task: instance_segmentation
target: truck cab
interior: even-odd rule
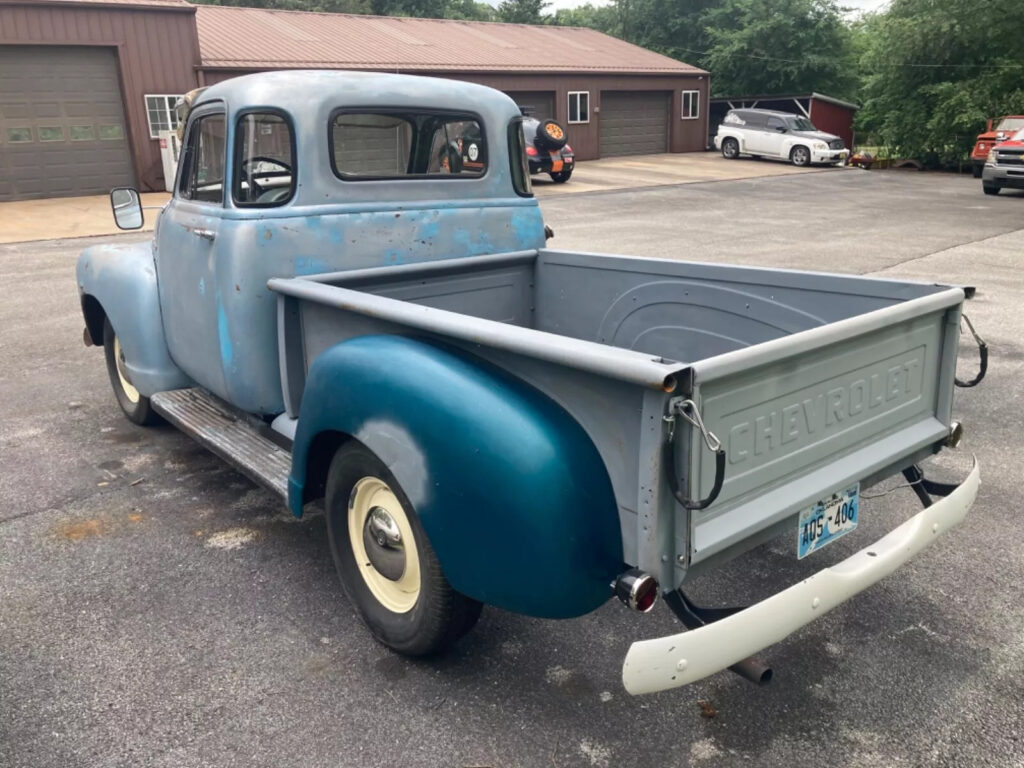
[[[284,411],[276,344],[276,303],[266,284],[268,279],[539,247],[544,244],[544,225],[522,164],[520,113],[512,100],[488,88],[454,81],[371,73],[283,72],[237,78],[205,89],[190,108],[173,196],[159,216],[152,246],[97,247],[85,252],[84,273],[93,275],[117,262],[134,283],[130,292],[100,297],[106,291],[83,279],[83,294],[98,299],[106,315],[123,319],[119,336],[126,372],[142,396],[192,382],[254,414],[271,415]],[[93,342],[102,345],[102,324],[93,301],[86,314]]]
[[[994,120],[989,118],[985,131],[978,135],[971,153],[972,168],[974,178],[981,178],[986,160],[995,145],[1008,139],[1024,127],[1024,115],[1007,115]]]

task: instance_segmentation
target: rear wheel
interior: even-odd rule
[[[811,161],[811,155],[809,149],[802,145],[797,145],[791,150],[790,159],[793,164],[799,167],[805,167],[810,165]]]
[[[565,170],[558,172],[552,172],[550,175],[552,179],[555,183],[564,183],[569,180],[572,174],[572,170]]]
[[[1000,191],[999,186],[995,185],[987,184],[983,184],[983,190],[986,195],[998,195]]]
[[[134,423],[143,426],[150,426],[161,423],[161,418],[151,407],[149,398],[142,395],[131,382],[125,362],[124,352],[119,340],[108,319],[104,319],[104,349],[108,374],[117,402],[127,418]]]
[[[727,138],[722,141],[721,148],[722,155],[727,159],[735,159],[739,157],[739,145],[737,140],[733,138]]]
[[[339,449],[332,460],[327,479],[325,503],[329,543],[343,589],[374,636],[395,651],[415,657],[445,651],[473,627],[481,614],[482,604],[455,591],[448,582],[411,503],[386,466],[362,444],[353,441]]]

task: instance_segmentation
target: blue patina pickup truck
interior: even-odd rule
[[[484,603],[538,617],[570,618],[590,612],[614,595],[636,610],[647,611],[661,595],[687,628],[678,635],[633,643],[624,662],[623,682],[632,694],[674,688],[729,667],[755,681],[771,676],[752,656],[888,574],[963,519],[978,493],[977,466],[958,487],[926,480],[917,464],[960,438],[952,410],[964,288],[858,277],[562,251],[546,247],[546,231],[525,164],[520,112],[510,98],[493,89],[449,80],[366,73],[282,72],[241,77],[207,88],[190,106],[173,197],[158,216],[153,244],[101,245],[84,251],[76,268],[88,344],[103,346],[116,399],[129,420],[142,425],[168,420],[285,501],[295,515],[322,498],[330,546],[344,590],[375,637],[401,654],[443,651],[472,628]],[[680,590],[688,578],[719,566],[772,537],[786,536],[800,558],[857,529],[861,490],[902,471],[926,507],[876,543],[751,607],[735,611],[697,606]],[[144,223],[137,192],[112,191],[115,217],[125,229]]]

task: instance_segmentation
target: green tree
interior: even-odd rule
[[[986,118],[1008,113],[1024,114],[1024,55],[1021,44],[1024,39],[1024,15],[1016,3],[1000,0],[986,3],[982,14],[977,3],[966,0],[895,0],[888,11],[866,21],[868,36],[860,61],[863,78],[861,93],[863,108],[857,119],[858,131],[871,133],[874,141],[888,146],[895,155],[916,158],[930,165],[953,165],[965,159],[977,134],[984,128]]]
[[[551,19],[545,16],[543,11],[551,4],[545,0],[503,0],[496,10],[499,20],[511,23],[536,24],[542,24]]]
[[[712,85],[715,95],[735,95],[818,91],[841,97],[851,97],[856,89],[855,59],[851,32],[844,23],[840,9],[833,0],[724,0],[703,15],[708,52],[701,59],[701,65],[712,73]]]

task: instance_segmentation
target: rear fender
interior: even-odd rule
[[[311,454],[311,446],[336,445],[338,441],[317,439],[319,435],[344,433],[362,442],[388,466],[415,508],[450,583],[456,590],[483,602],[528,615],[556,618],[582,615],[601,605],[610,596],[610,583],[622,568],[622,545],[618,513],[607,471],[586,432],[560,406],[527,384],[462,351],[421,340],[395,336],[362,336],[339,344],[322,353],[311,367],[302,399],[289,482],[289,505],[297,516],[316,492],[309,468],[324,463],[325,457]]]
[[[161,391],[189,386],[192,382],[171,360],[164,337],[156,275],[150,242],[125,245],[99,245],[85,250],[79,258],[75,271],[90,341],[97,345],[103,345],[102,315],[97,312],[97,305],[109,320],[119,339],[125,356],[125,365],[132,384],[146,397]]]

